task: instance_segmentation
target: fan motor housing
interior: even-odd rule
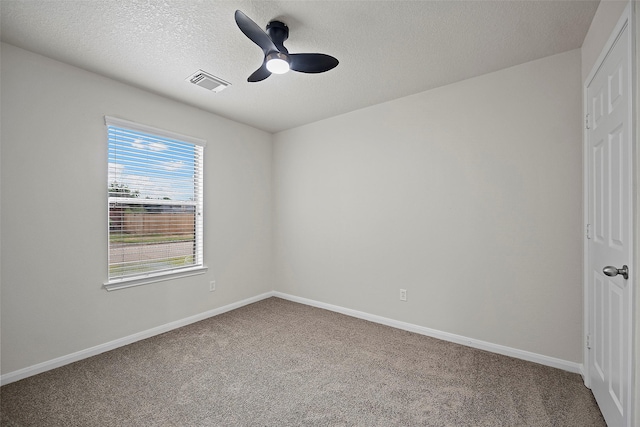
[[[286,24],[280,21],[272,21],[267,24],[266,29],[267,33],[274,43],[281,43],[288,39],[289,29]]]

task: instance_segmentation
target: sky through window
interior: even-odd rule
[[[131,193],[138,192],[138,199],[170,200],[177,201],[194,201],[195,197],[193,184],[196,164],[195,156],[196,152],[194,145],[175,140],[146,133],[119,128],[115,126],[108,126],[108,154],[109,158],[108,181],[110,186],[115,184],[120,187],[127,188]]]

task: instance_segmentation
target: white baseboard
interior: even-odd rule
[[[512,348],[420,326],[334,305],[275,291],[271,291],[246,299],[179,320],[86,349],[12,372],[0,376],[0,385],[4,385],[99,354],[215,316],[273,296],[287,300],[339,313],[403,330],[491,352],[537,363],[571,372],[580,374],[584,377],[583,365],[577,363]]]
[[[273,296],[299,303],[336,312],[369,321],[439,339],[495,353],[520,359],[580,374],[584,377],[583,365],[581,364],[509,347],[445,332],[362,312],[305,298],[295,296],[280,292],[273,292]]]
[[[63,356],[28,367],[0,376],[0,385],[4,385],[53,369],[90,357],[157,335],[206,319],[241,307],[273,296],[273,291],[262,294],[195,315],[159,326],[115,340],[67,355]]]
[[[590,390],[590,382],[587,376],[586,377],[587,374],[585,370],[585,366],[584,364],[580,364],[579,367],[579,373],[583,379],[583,380],[585,387],[589,388]]]

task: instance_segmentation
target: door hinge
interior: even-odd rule
[[[591,336],[592,335],[588,334],[586,336],[586,345],[587,349],[591,349]]]
[[[587,130],[591,129],[590,127],[589,120],[589,116],[591,115],[587,114],[586,113],[585,122],[585,126]]]
[[[586,235],[587,239],[591,239],[591,224],[587,224],[586,229]]]

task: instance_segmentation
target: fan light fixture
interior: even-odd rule
[[[279,52],[275,52],[270,54],[266,58],[266,67],[269,72],[276,74],[283,74],[289,71],[290,69],[289,59],[287,55]]]

